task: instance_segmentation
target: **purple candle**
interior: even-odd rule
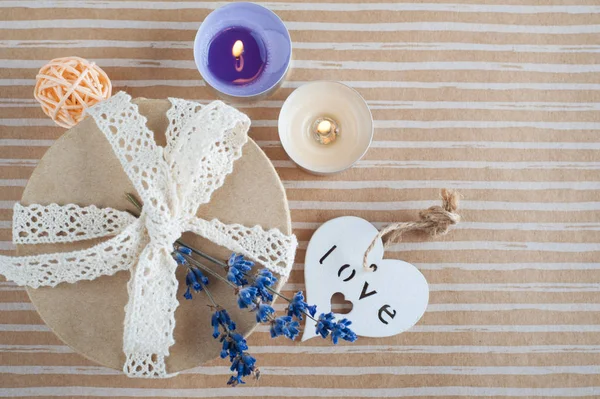
[[[213,72],[214,76],[221,81],[232,83],[238,85],[247,84],[258,78],[264,68],[267,61],[267,56],[264,44],[260,38],[255,33],[248,29],[243,27],[231,27],[217,34],[210,43],[208,53],[208,69]]]
[[[282,21],[271,11],[257,4],[241,2],[228,4],[213,11],[203,22],[196,36],[194,47],[195,62],[205,82],[224,96],[230,98],[256,98],[270,93],[279,86],[288,70],[291,58],[291,40],[289,34]]]

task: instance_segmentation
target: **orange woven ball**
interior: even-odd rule
[[[66,57],[52,60],[48,64],[41,68],[36,78],[36,83],[34,94],[37,101],[41,104],[43,112],[51,118],[59,125],[66,128],[72,127],[83,119],[85,109],[110,97],[112,90],[111,82],[105,72],[94,63],[78,57]]]

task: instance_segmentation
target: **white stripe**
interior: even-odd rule
[[[429,121],[407,120],[374,120],[374,127],[380,129],[451,129],[489,129],[512,128],[532,128],[550,130],[600,130],[600,122],[555,122],[533,121],[494,121],[444,120]],[[278,120],[252,120],[252,127],[277,127]],[[21,123],[19,119],[11,120],[6,119],[17,126]],[[53,125],[52,121],[48,121],[46,125]],[[45,123],[41,121],[33,123]]]
[[[530,72],[563,73],[567,74],[600,72],[600,65],[594,64],[559,64],[525,63],[464,62],[457,61],[451,62],[390,62],[368,61],[335,61],[303,60],[292,60],[292,68],[299,69],[316,69],[393,71],[495,71]],[[197,70],[195,61],[183,60],[161,60],[127,59],[113,58],[115,59],[94,59],[96,63],[102,67],[162,68],[183,69]],[[43,66],[47,61],[43,60],[3,59],[0,62],[0,68],[15,69],[21,69],[26,68],[37,69]]]
[[[600,311],[600,303],[560,303],[556,304],[538,303],[527,303],[523,304],[503,303],[494,304],[488,303],[465,303],[461,304],[449,303],[433,304],[429,304],[427,308],[427,312],[440,312],[444,313],[453,312],[491,312],[529,310],[553,312],[596,312]],[[344,304],[332,304],[332,311],[350,310],[353,306]],[[275,303],[273,306],[276,311],[283,311],[287,308],[286,304]]]
[[[0,229],[8,229],[12,227],[12,222],[10,221],[0,221]],[[0,205],[0,209],[12,209],[12,207],[10,208],[2,208]],[[1,288],[1,283],[0,286]]]
[[[394,120],[374,120],[375,128],[385,129],[383,128],[414,129],[453,129],[457,128],[466,129],[487,129],[510,128],[522,128],[520,127],[552,130],[600,130],[600,122],[554,122],[532,121],[478,121],[458,120],[438,121]]]
[[[588,170],[600,170],[600,162],[578,162],[558,161],[540,162],[536,161],[524,162],[464,161],[445,161],[441,160],[437,161],[415,160],[361,160],[354,166],[358,168],[379,168],[402,169],[481,169],[504,170],[518,170],[539,169],[544,170],[565,169]],[[271,161],[277,167],[297,167],[292,161]]]
[[[489,44],[473,43],[451,42],[349,42],[334,43],[312,42],[293,42],[294,49],[309,49],[339,51],[470,51],[500,52],[521,53],[595,53],[600,52],[600,46],[594,45],[538,45],[516,44]],[[2,43],[0,40],[0,47]]]
[[[490,333],[503,333],[507,332],[524,333],[560,333],[564,332],[575,333],[591,333],[600,332],[600,325],[578,325],[574,324],[560,325],[512,325],[508,324],[506,325],[417,325],[412,327],[408,332],[421,333],[458,333],[467,332]]]
[[[401,160],[360,160],[354,166],[355,168],[398,169],[479,169],[502,170],[527,170],[531,169],[550,170],[600,170],[600,163],[596,162],[570,162],[566,161],[546,162],[538,162],[534,161],[528,162],[516,162],[450,161]],[[272,160],[271,162],[276,168],[297,169],[298,167],[292,160]]]
[[[461,109],[486,110],[520,110],[537,111],[593,111],[600,110],[600,103],[573,103],[551,102],[511,102],[457,101],[401,101],[379,100],[367,101],[371,109],[388,109],[392,110],[401,109]]]
[[[475,222],[461,222],[460,224],[453,226],[452,230],[500,230],[523,231],[600,231],[600,223],[497,223]],[[293,229],[304,229],[315,230],[320,227],[321,223],[293,222],[292,225]],[[388,222],[372,222],[373,225],[380,229],[390,223]],[[8,224],[6,228],[11,227]]]
[[[471,32],[494,33],[559,34],[589,34],[600,33],[600,25],[527,25],[505,24],[490,24],[455,22],[438,22],[432,21],[385,23],[350,23],[299,21],[289,21],[284,23],[290,31],[350,31],[373,32]],[[56,19],[54,20],[35,20],[35,25],[29,20],[19,20],[5,21],[0,25],[0,29],[10,30],[25,29],[125,29],[191,30],[197,31],[201,22],[146,21],[130,20],[80,19]]]
[[[465,102],[463,101],[404,101],[382,100],[366,100],[371,110],[403,110],[442,109],[457,110],[461,109],[488,110],[521,111],[525,110],[532,111],[572,111],[579,112],[600,110],[600,103],[568,102],[496,102],[474,101]],[[280,101],[267,100],[250,103],[239,103],[239,108],[281,108],[284,102]],[[212,100],[204,99],[193,99],[201,103],[208,103]],[[32,104],[37,106],[37,102]]]
[[[471,292],[475,291],[486,292],[544,292],[548,293],[555,292],[600,292],[600,283],[515,283],[495,284],[479,283],[475,284],[463,283],[461,284],[429,284],[430,291],[436,292],[440,291],[461,292]]]
[[[463,149],[467,148],[476,149],[550,149],[573,150],[596,150],[600,149],[600,143],[586,142],[504,142],[482,141],[401,141],[373,141],[371,147],[374,148],[408,148],[425,149],[432,148]],[[19,146],[26,147],[30,146],[49,147],[54,143],[54,140],[0,139],[0,146]],[[257,144],[264,148],[281,148],[281,141],[274,141],[256,140]]]
[[[0,311],[34,311],[35,307],[31,303],[27,302],[2,302],[4,303],[0,303]]]
[[[363,210],[374,211],[397,210],[421,210],[430,207],[433,203],[430,201],[418,201],[370,202],[346,202],[324,201],[299,201],[291,200],[289,204],[290,209],[299,210]],[[526,210],[533,211],[564,211],[568,212],[581,211],[600,210],[600,202],[560,202],[556,203],[550,202],[545,203],[527,202],[478,201],[466,201],[461,201],[461,209],[470,210],[501,210],[522,211]]]
[[[27,184],[27,180],[25,179],[0,179],[0,186],[6,186],[4,187],[10,186],[19,187],[23,187]]]
[[[357,367],[353,366],[321,367],[278,367],[260,366],[261,375],[278,376],[310,376],[314,375],[325,376],[355,376],[376,374],[381,375],[542,375],[565,374],[595,375],[600,374],[600,366],[593,366],[582,365],[578,366],[547,366],[543,367],[529,366],[478,366],[474,367],[452,366],[381,366]],[[74,375],[120,375],[121,371],[99,366],[45,366],[0,366],[0,374],[34,375],[45,374]],[[205,367],[201,366],[181,372],[180,374],[209,375],[228,375],[232,372],[226,367],[220,366]]]
[[[22,127],[27,126],[39,126],[58,127],[55,122],[48,118],[0,118],[0,126]]]
[[[471,284],[467,283],[459,284],[435,284],[433,283],[428,285],[432,292],[448,291],[455,292],[543,292],[551,293],[554,292],[600,292],[600,284],[590,283],[505,283],[489,284],[485,283]],[[305,290],[305,285],[300,283],[296,284],[292,283],[288,283],[283,287],[282,291],[290,291]],[[458,264],[441,264],[445,267],[426,267],[432,264],[415,264],[419,269],[426,270],[434,270],[451,267]],[[0,287],[0,291],[25,291],[25,288],[16,285]],[[21,303],[17,305],[18,310],[32,310],[28,303]],[[484,267],[473,268],[470,270],[492,270]],[[599,264],[592,264],[595,270],[599,269]],[[281,306],[283,310],[287,305],[285,303],[274,306]],[[503,267],[502,270],[515,270],[508,267]],[[4,310],[10,311],[10,303],[6,303],[8,308]],[[569,268],[565,267],[559,270],[569,270]],[[440,266],[438,263],[433,266]],[[501,263],[496,266],[502,266]]]
[[[498,91],[519,90],[564,91],[596,91],[600,90],[600,84],[588,83],[502,83],[480,82],[430,82],[376,81],[340,81],[356,89],[385,88],[385,89],[398,88],[439,89],[446,88],[464,90],[494,90]],[[159,86],[182,87],[204,87],[205,83],[201,80],[116,80],[112,82],[114,87],[150,87]],[[35,85],[35,79],[0,79],[0,86],[30,86]],[[285,81],[282,85],[283,88],[296,88],[307,83],[306,81]]]
[[[39,103],[35,99],[17,98],[0,98],[0,107],[4,108],[27,107],[32,108],[39,107]]]
[[[600,7],[583,5],[504,5],[482,4],[446,4],[424,3],[295,3],[267,2],[261,4],[275,11],[432,11],[437,12],[442,11],[464,13],[492,13],[525,14],[561,13],[566,14],[592,14],[600,12]],[[95,0],[79,0],[77,6],[82,9],[130,9],[173,10],[200,9],[212,10],[229,3],[225,2],[204,2],[154,1],[142,3],[134,1],[104,2],[99,2]],[[0,2],[0,8],[16,7],[35,8],[72,8],[72,2],[65,0],[14,0]]]
[[[600,353],[600,346],[594,345],[549,345],[527,346],[455,346],[451,345],[445,346],[427,346],[423,345],[407,346],[381,345],[354,345],[334,346],[281,346],[277,345],[269,346],[254,346],[252,352],[256,353],[325,354],[349,353],[353,354],[370,353],[385,353],[402,354],[411,353],[434,354],[467,353],[512,354],[568,353]]]
[[[483,271],[498,270],[502,271],[523,270],[578,270],[600,270],[600,263],[583,263],[579,262],[561,263],[453,263],[450,262],[446,263],[416,263],[413,265],[422,270],[435,270],[454,269],[474,271]],[[288,283],[283,289],[287,291],[304,290],[304,284],[294,284]],[[294,263],[294,270],[304,270],[305,266],[301,263]]]
[[[0,241],[0,250],[5,251],[12,251],[16,249],[15,243],[14,245],[12,242],[13,241]]]
[[[25,291],[25,288],[20,286],[14,285],[10,286],[6,285],[0,285],[0,291]]]
[[[47,374],[74,375],[122,375],[122,371],[99,366],[0,366],[0,374],[7,374],[32,375]],[[261,367],[261,371],[265,368]]]
[[[468,283],[444,284],[432,284],[428,285],[432,292],[448,291],[455,292],[544,292],[548,293],[557,292],[600,292],[600,284],[594,283],[498,283],[494,284],[482,283],[472,284]],[[0,309],[5,311],[18,310],[33,310],[32,304],[26,303],[9,303],[0,303]],[[305,289],[304,284],[286,284],[282,291],[292,291]],[[9,290],[24,291],[24,287],[14,286],[8,287],[0,287],[2,291]],[[432,268],[423,267],[423,264],[416,264],[420,269],[427,270],[431,270]],[[280,304],[285,308],[286,304]]]
[[[588,142],[539,142],[535,141],[529,142],[495,141],[400,141],[402,140],[386,141],[376,140],[371,143],[371,148],[382,148],[395,149],[400,148],[429,149],[431,148],[440,149],[444,148],[449,149],[549,149],[572,150],[600,150],[600,143]],[[281,148],[281,141],[276,141],[256,140],[255,142],[264,148]]]
[[[476,250],[495,251],[518,251],[561,252],[565,253],[574,252],[600,252],[600,243],[555,242],[530,242],[508,241],[439,241],[437,242],[426,242],[410,243],[404,242],[388,245],[387,250],[393,252],[420,251],[433,251],[437,250],[446,251]]]
[[[527,72],[562,73],[568,74],[581,73],[591,73],[600,71],[600,65],[594,64],[554,64],[532,63],[508,63],[480,62],[473,61],[469,62],[456,61],[448,62],[393,62],[371,61],[330,61],[308,60],[294,60],[291,67],[296,69],[347,70],[393,71],[494,71]],[[17,63],[23,60],[15,60]]]
[[[381,100],[366,100],[372,110],[401,110],[412,109],[416,110],[427,109],[448,109],[452,110],[463,109],[483,110],[542,111],[546,112],[551,111],[581,112],[594,111],[600,110],[600,103],[586,102],[496,102],[474,101],[467,102],[461,101],[403,101]],[[39,107],[38,102],[32,99],[5,98],[0,100],[0,107]],[[264,100],[251,103],[239,103],[239,108],[281,108],[283,101]],[[192,99],[205,105],[213,100],[208,99]]]
[[[456,229],[463,230],[501,230],[524,231],[600,231],[600,223],[491,223],[469,222],[462,222],[454,228]]]
[[[25,147],[34,146],[43,147],[47,147],[51,146],[54,142],[54,140],[46,140],[30,139],[32,140],[24,139],[0,139],[0,146],[20,146]]]
[[[574,262],[572,263],[417,263],[416,266],[422,270],[431,270],[454,269],[483,271],[488,270],[499,270],[503,271],[514,270],[526,270],[530,269],[543,270],[600,270],[600,263],[582,263]]]
[[[27,324],[0,324],[0,331],[7,332],[46,332],[53,331],[45,325]]]
[[[340,388],[286,387],[273,386],[265,387],[255,386],[251,388],[163,388],[121,388],[78,386],[63,387],[49,386],[42,387],[6,388],[0,388],[0,394],[4,397],[74,397],[83,396],[106,397],[143,397],[190,398],[257,397],[275,397],[280,398],[287,397],[339,397],[343,398],[354,397],[383,398],[416,397],[428,397],[439,396],[445,398],[457,396],[473,397],[485,396],[544,397],[597,397],[600,392],[600,387],[590,386],[585,387],[551,388],[533,388],[450,386],[422,387],[390,388]]]
[[[430,304],[427,309],[428,312],[469,312],[500,311],[529,310],[537,310],[559,312],[596,312],[600,311],[600,304],[592,303],[560,303],[556,304],[542,303],[520,304],[506,303],[496,304],[474,303],[457,304],[453,303],[446,303],[442,304]],[[7,303],[0,303],[0,311],[35,311],[34,306],[30,303],[21,303],[9,302]],[[287,304],[275,304],[274,308],[278,310],[284,310]],[[342,306],[339,308],[343,309],[346,307]]]
[[[293,354],[337,354],[341,353],[352,354],[380,354],[384,353],[401,354],[419,353],[426,354],[475,353],[482,354],[533,354],[556,353],[600,353],[600,346],[594,345],[546,345],[524,346],[497,346],[443,345],[439,346],[433,345],[412,345],[408,346],[396,345],[354,345],[328,346],[289,345],[252,346],[252,354],[276,354],[280,353]],[[14,352],[29,353],[75,353],[72,349],[65,345],[0,345],[0,353]]]
[[[446,51],[474,51],[497,52],[526,53],[600,53],[600,46],[594,45],[539,45],[517,44],[492,44],[448,42],[327,42],[293,42],[293,49],[307,49],[341,51]],[[0,40],[0,48],[144,48],[167,49],[193,49],[193,41],[137,41],[115,40]]]
[[[600,223],[498,223],[476,222],[462,222],[454,227],[453,225],[453,230],[500,230],[523,231],[600,231]],[[316,230],[322,223],[292,222],[293,229],[303,229]],[[390,223],[387,222],[372,222],[373,225],[380,229]],[[5,227],[10,227],[10,224]]]
[[[390,189],[411,189],[438,188],[442,187],[460,189],[484,189],[507,190],[556,190],[561,189],[584,190],[600,190],[600,182],[590,181],[573,181],[539,182],[497,181],[459,181],[437,180],[429,180],[379,181],[306,181],[284,180],[283,184],[286,189],[321,189],[342,190],[383,188]]]
[[[530,128],[550,130],[600,130],[600,123],[596,122],[555,122],[533,121],[477,121],[459,120],[437,121],[397,120],[374,120],[375,128],[382,129],[489,129],[512,128]],[[39,126],[58,127],[50,118],[0,118],[0,126],[22,127],[27,126]],[[252,127],[277,127],[277,120],[252,120]]]
[[[74,353],[74,351],[69,347],[65,345],[14,345],[0,344],[0,353],[65,353]],[[0,396],[2,391],[0,387]]]
[[[453,284],[441,283],[430,283],[429,288],[431,292],[528,292],[543,292],[547,293],[564,292],[600,292],[600,283],[476,283],[457,283]],[[285,285],[282,291],[290,291],[305,290],[305,284],[294,284],[290,283]],[[444,305],[452,306],[456,304],[434,304],[433,306],[446,306]],[[420,264],[415,264],[419,269],[428,270]],[[511,304],[492,304],[489,306],[502,306]],[[284,304],[276,304],[276,307],[280,305],[284,308],[288,305]],[[561,306],[568,306],[571,304],[557,304]],[[536,306],[545,304],[531,304]],[[463,306],[470,306],[468,303]],[[591,304],[590,305],[595,306],[598,304]]]
[[[513,303],[499,304],[469,303],[463,304],[430,304],[427,309],[428,312],[490,312],[505,311],[528,310],[534,310],[556,312],[596,312],[600,311],[600,303],[580,303],[558,304],[537,303],[527,304],[511,304]]]
[[[0,166],[6,167],[10,167],[14,166],[19,167],[33,167],[35,166],[40,162],[36,159],[0,159]]]
[[[13,209],[14,205],[17,202],[15,201],[0,201],[0,209]],[[11,223],[10,221],[9,223]]]
[[[579,325],[575,324],[561,325],[516,325],[512,324],[500,325],[426,325],[420,324],[410,328],[405,334],[437,333],[531,333],[595,333],[600,332],[600,325]],[[260,324],[255,331],[262,333],[269,332],[270,325]]]

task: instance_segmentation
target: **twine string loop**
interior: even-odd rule
[[[432,236],[445,235],[451,226],[460,222],[460,215],[456,213],[459,205],[460,194],[456,190],[441,189],[442,205],[433,206],[425,210],[419,212],[420,221],[393,223],[382,229],[372,241],[365,253],[363,260],[363,266],[365,270],[372,271],[368,262],[368,256],[380,239],[384,239],[384,247],[387,248],[391,243],[399,241],[404,233],[412,231],[423,231]]]

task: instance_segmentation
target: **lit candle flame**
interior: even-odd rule
[[[234,44],[232,48],[232,54],[235,58],[235,63],[234,67],[237,72],[241,72],[243,70],[244,64],[244,56],[243,58],[244,47],[243,43],[241,40],[237,40]]]
[[[234,44],[232,48],[232,54],[235,58],[239,58],[242,54],[244,51],[244,46],[242,41],[241,40],[237,40]]]
[[[320,122],[317,127],[317,131],[321,134],[326,134],[330,133],[331,129],[331,122],[327,121],[328,120],[324,120]]]

